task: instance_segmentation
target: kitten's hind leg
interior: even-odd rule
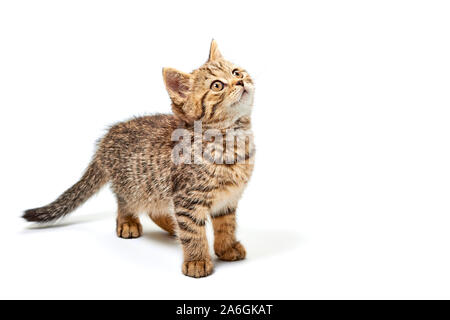
[[[142,226],[139,219],[136,214],[129,209],[123,201],[118,201],[118,213],[116,223],[116,230],[117,236],[123,238],[128,239],[141,237],[142,233]]]
[[[167,214],[159,214],[157,215],[153,214],[149,214],[150,218],[152,219],[154,223],[164,230],[168,232],[171,236],[175,235],[175,223],[176,223],[173,217]]]
[[[171,235],[175,235],[176,229],[176,221],[174,217],[174,206],[172,200],[156,200],[158,201],[153,201],[149,203],[148,208],[148,214],[152,221],[161,228],[167,232]]]

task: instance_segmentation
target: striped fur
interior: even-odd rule
[[[173,115],[157,115],[141,117],[114,125],[100,141],[92,162],[80,180],[49,205],[26,211],[23,217],[28,221],[47,222],[60,218],[73,211],[109,181],[117,199],[118,209],[116,233],[121,238],[137,238],[143,233],[138,216],[141,212],[147,213],[155,223],[168,232],[177,236],[183,249],[184,257],[182,272],[190,277],[203,277],[212,273],[213,266],[208,247],[205,228],[206,221],[211,218],[215,234],[214,248],[216,255],[221,259],[229,261],[244,259],[246,250],[236,239],[236,206],[252,174],[254,152],[250,116],[253,99],[253,83],[247,72],[224,60],[213,40],[208,62],[189,74],[170,69],[164,69],[164,79],[172,104]],[[231,156],[242,161],[215,163],[206,160],[195,164],[178,164],[172,161],[172,152],[175,143],[172,139],[173,130],[184,129],[193,134],[195,120],[201,120],[204,130],[214,128],[224,134],[232,128],[249,141],[243,150],[232,149],[230,153],[221,155],[224,159]],[[214,81],[222,81],[224,90],[216,91],[211,88]],[[209,143],[222,145],[223,141],[201,141],[202,147]]]

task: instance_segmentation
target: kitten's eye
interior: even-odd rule
[[[240,78],[243,76],[241,72],[237,69],[234,69],[232,72],[233,75]]]
[[[218,92],[219,91],[223,90],[224,86],[224,85],[221,81],[217,80],[212,83],[210,88],[214,91]]]

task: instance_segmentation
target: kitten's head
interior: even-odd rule
[[[206,124],[232,123],[243,116],[249,116],[252,108],[254,92],[253,82],[248,73],[243,69],[224,59],[218,49],[217,43],[213,40],[211,44],[208,62],[203,65],[189,74],[181,72],[171,68],[163,68],[163,74],[164,80],[167,90],[172,101],[172,109],[177,117],[188,123],[192,123],[196,120],[200,120]]]

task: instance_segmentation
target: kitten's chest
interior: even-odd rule
[[[227,208],[234,208],[237,206],[238,202],[241,197],[246,185],[243,185],[236,186],[231,186],[218,189],[212,194],[211,208],[210,211],[213,215],[222,211]]]
[[[224,189],[227,187],[236,187],[247,184],[252,174],[254,165],[252,162],[248,161],[244,163],[238,163],[229,165],[223,164],[210,164],[210,171],[214,177],[214,182],[219,190]]]
[[[215,189],[211,192],[210,197],[212,201],[211,209],[211,213],[219,212],[225,208],[232,208],[238,205],[237,203],[241,197],[243,192],[249,181],[253,168],[253,164],[234,164],[236,165],[226,166],[222,165],[215,168],[216,176],[215,181]]]

